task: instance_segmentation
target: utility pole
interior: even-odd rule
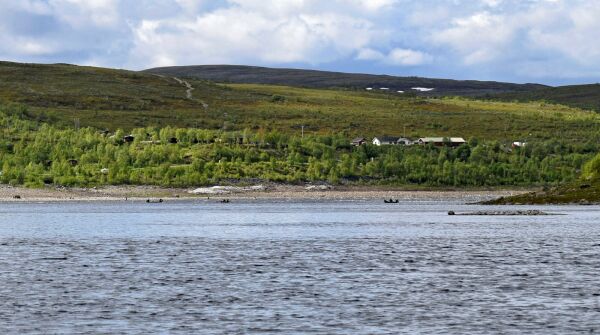
[[[304,136],[304,129],[305,125],[301,125],[301,137],[303,140]]]

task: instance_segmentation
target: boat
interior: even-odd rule
[[[393,199],[385,200],[384,198],[384,203],[388,204],[399,203],[399,200],[398,199],[394,200]]]

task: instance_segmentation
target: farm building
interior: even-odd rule
[[[404,145],[408,146],[409,145],[413,145],[414,143],[411,139],[407,138],[404,138],[402,137],[398,139],[396,143],[399,145]]]
[[[379,137],[375,137],[373,140],[373,144],[378,146],[385,145],[410,145],[414,144],[414,142],[408,138],[400,137],[386,136],[383,136]]]
[[[398,141],[400,138],[399,137],[387,136],[381,136],[379,137],[374,137],[372,142],[373,144],[378,146],[385,145],[396,145]]]
[[[428,144],[432,144],[435,146],[447,146],[456,147],[466,143],[466,142],[463,138],[459,137],[426,137],[422,138],[418,138],[420,139],[416,143],[424,145]]]

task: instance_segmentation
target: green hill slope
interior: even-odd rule
[[[485,101],[462,98],[430,98],[360,90],[316,89],[254,84],[224,84],[128,71],[66,65],[41,65],[0,63],[0,183],[35,186],[54,185],[143,184],[170,186],[208,185],[217,183],[270,181],[298,183],[313,181],[359,184],[470,187],[552,185],[575,180],[583,164],[600,151],[600,114],[575,108],[538,102],[524,103]],[[456,148],[425,146],[350,146],[350,139],[355,136],[379,136],[386,135],[465,137],[469,143]],[[513,141],[529,142],[524,148],[510,148]],[[111,129],[108,134],[97,129]]]
[[[26,115],[32,119],[57,123],[63,126],[74,126],[74,119],[82,126],[91,126],[99,128],[130,128],[151,125],[158,125],[219,127],[223,122],[212,123],[212,119],[218,119],[215,113],[222,115],[222,110],[207,107],[213,105],[225,107],[229,104],[237,106],[242,105],[250,101],[253,97],[237,94],[224,87],[201,81],[194,81],[193,86],[192,97],[188,98],[186,85],[174,78],[130,71],[59,64],[49,65],[0,62],[0,103],[17,103],[26,107]]]
[[[510,197],[504,197],[484,202],[484,204],[495,205],[518,204],[582,204],[586,205],[595,204],[600,204],[600,154],[594,157],[582,166],[583,171],[578,179],[550,188],[535,192],[528,193]]]
[[[548,88],[525,92],[504,93],[496,96],[501,100],[508,101],[519,101],[523,102],[532,101],[543,101],[575,107],[583,109],[594,110],[600,113],[600,84],[592,84],[588,85],[579,85],[565,86],[553,88]]]
[[[182,85],[173,80],[134,72],[99,68],[84,67],[62,64],[53,65],[25,64],[0,62],[0,98],[7,101],[22,103],[34,107],[90,109],[105,110],[124,110],[129,111],[159,109],[170,107],[181,108],[188,108],[197,107],[196,103],[183,99],[185,95]]]
[[[198,66],[183,66],[148,69],[144,72],[165,75],[208,80],[227,83],[259,84],[278,85],[312,88],[345,88],[363,90],[368,87],[376,89],[382,88],[388,88],[393,92],[400,90],[408,92],[419,93],[411,88],[419,87],[435,89],[430,92],[418,94],[425,95],[441,96],[445,95],[474,96],[504,92],[527,92],[547,87],[542,85],[532,84],[518,84],[484,81],[475,81],[471,80],[465,81],[442,79],[436,79],[416,77],[399,77],[383,75],[358,74],[298,69],[286,69],[230,65],[202,65]]]
[[[556,139],[559,132],[561,140],[573,143],[593,141],[599,137],[600,120],[596,114],[562,106],[539,103],[519,103],[480,101],[457,98],[428,98],[376,92],[298,88],[280,86],[245,84],[219,84],[198,80],[188,80],[193,89],[190,99],[187,94],[188,88],[173,77],[128,71],[67,65],[39,65],[0,62],[0,102],[5,104],[16,103],[23,105],[22,111],[28,119],[49,122],[64,127],[76,125],[110,129],[155,126],[187,127],[220,130],[276,130],[291,134],[299,134],[303,125],[307,134],[326,134],[334,132],[348,136],[406,135],[411,137],[432,136],[461,136],[468,139],[474,137],[505,142]]]

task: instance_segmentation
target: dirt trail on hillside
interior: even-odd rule
[[[193,97],[192,91],[195,89],[190,83],[186,81],[176,77],[173,77],[173,79],[177,81],[179,84],[183,85],[187,88],[186,93],[186,98],[188,99],[192,99]]]
[[[193,99],[193,95],[192,93],[195,89],[189,82],[176,77],[171,77],[178,83],[186,87],[186,97],[189,101]],[[200,102],[205,110],[209,107],[209,105],[203,101],[200,101]],[[168,79],[166,76],[158,74],[154,74],[155,76]]]

